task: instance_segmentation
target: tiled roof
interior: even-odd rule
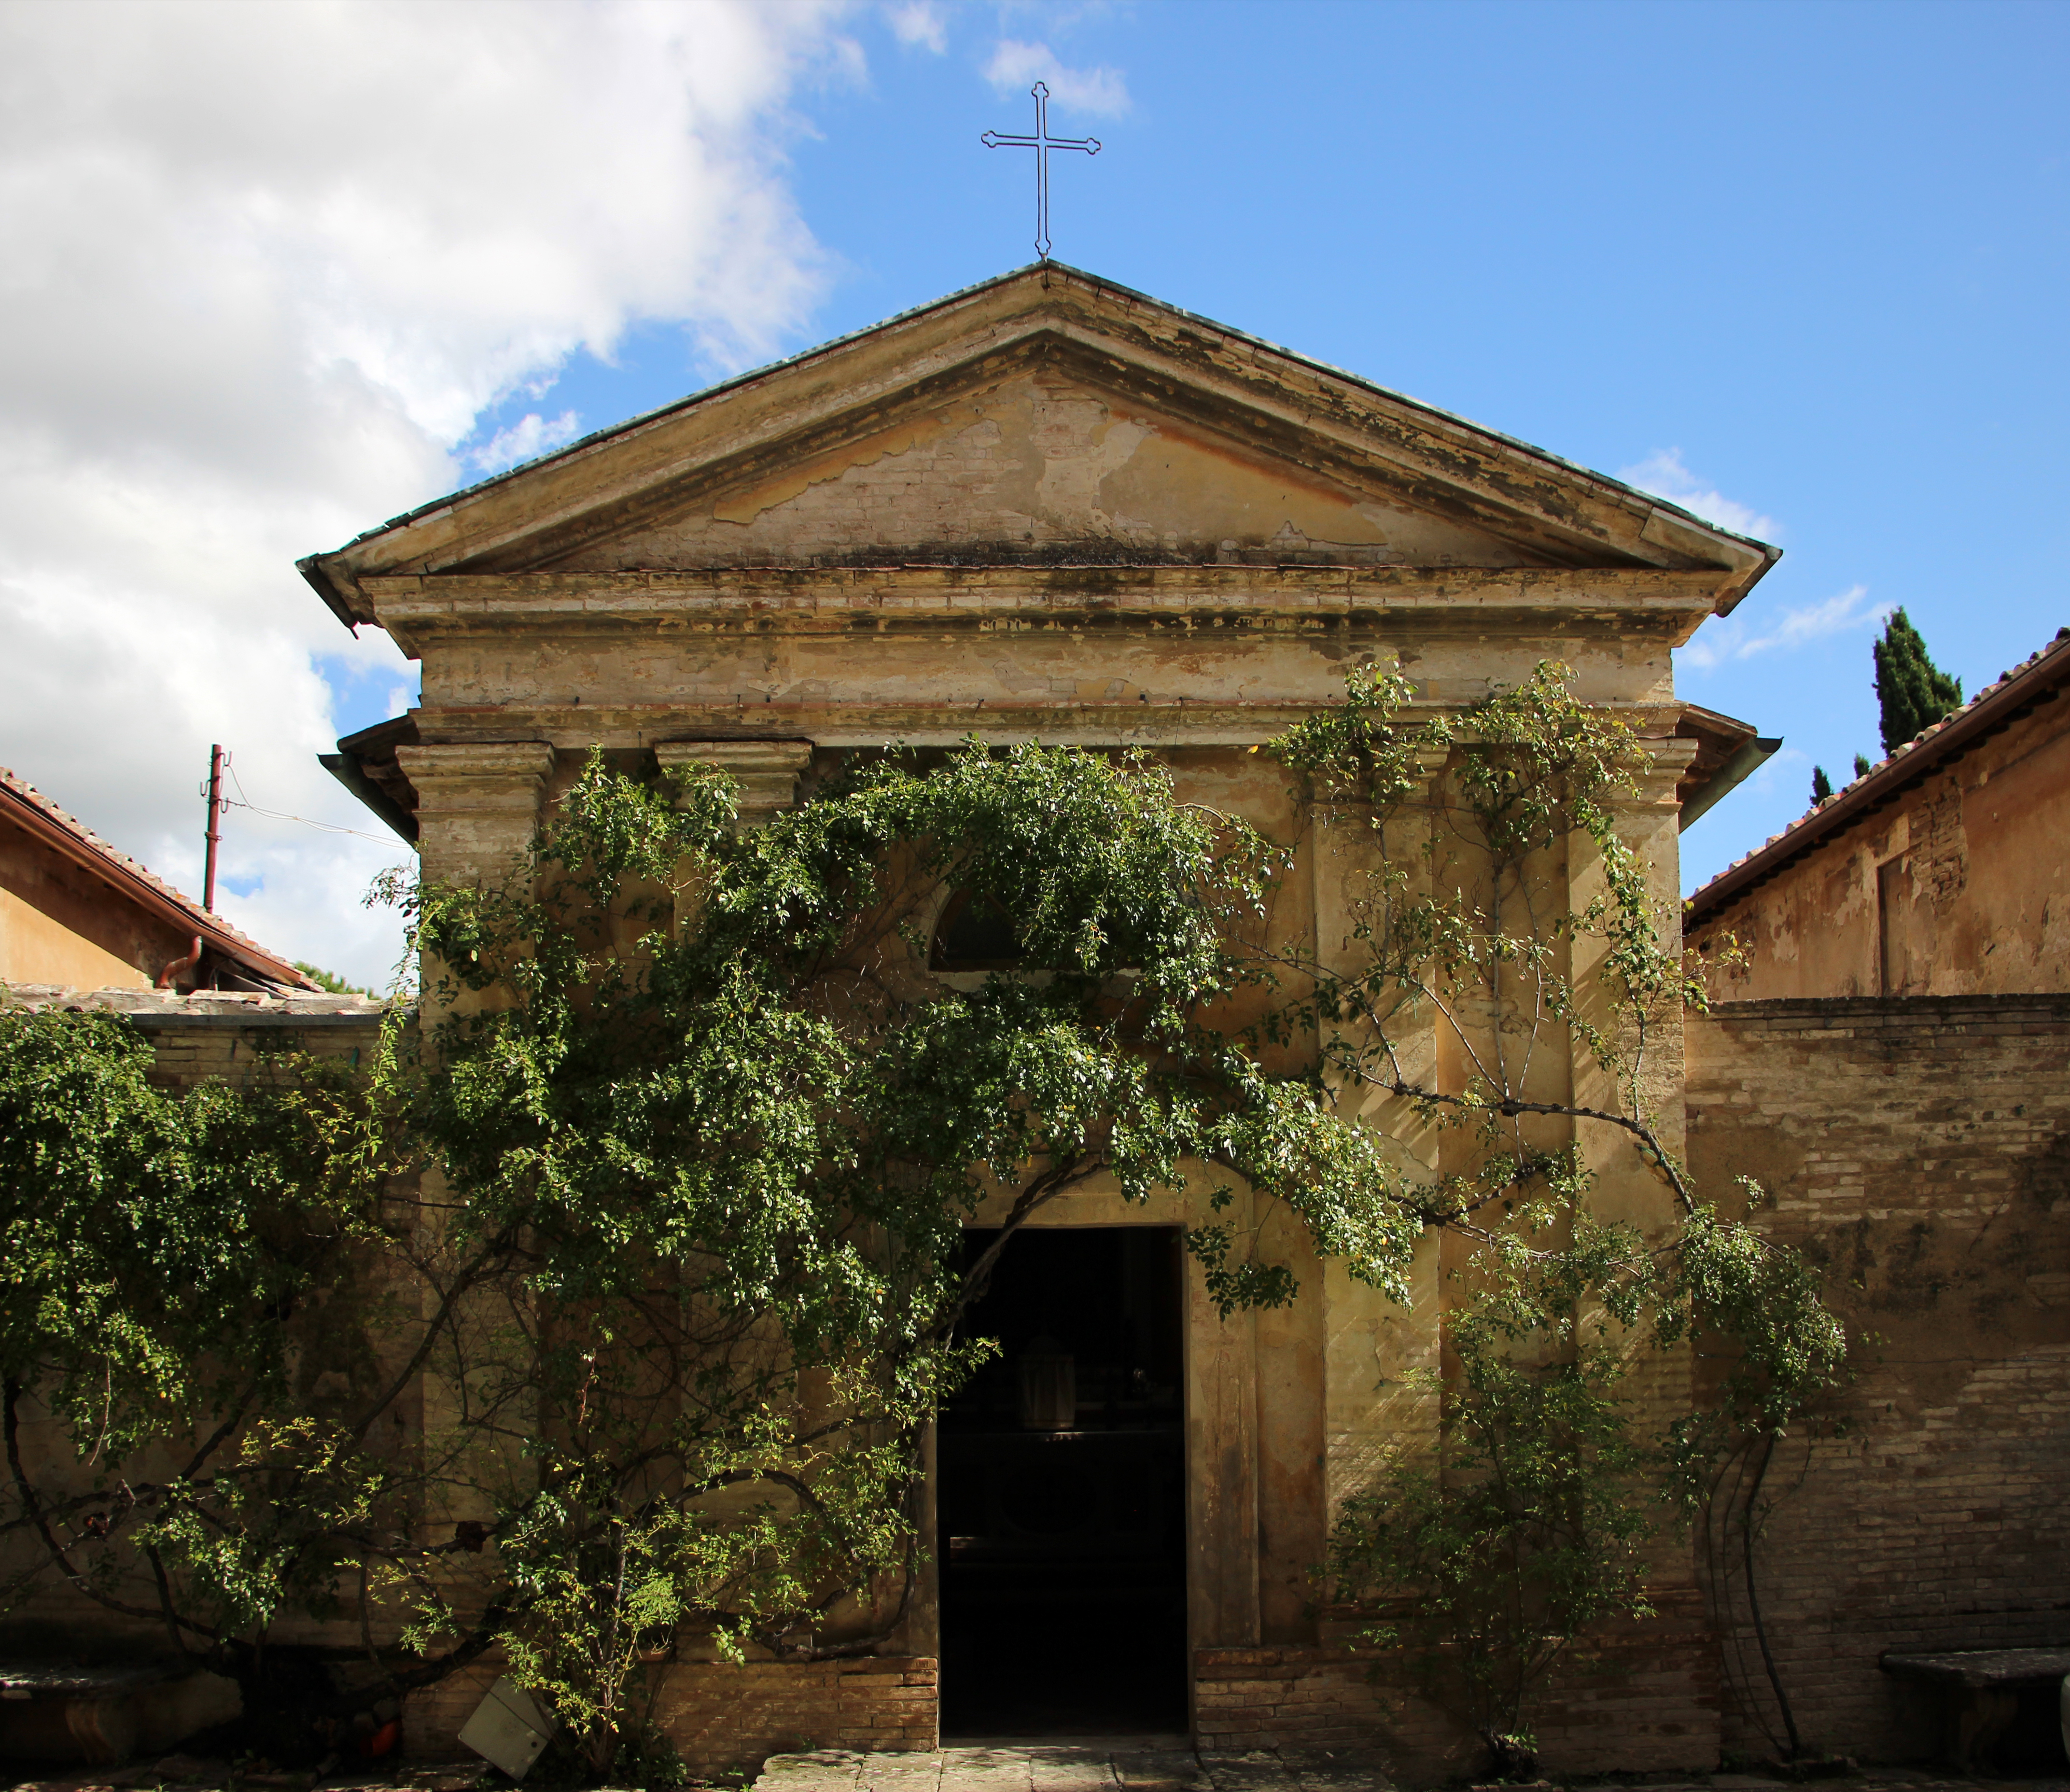
[[[266,980],[300,990],[317,987],[289,963],[270,953],[224,920],[153,874],[139,861],[117,849],[9,768],[0,766],[0,814],[16,804],[43,822],[43,832],[55,831],[67,837],[81,858],[123,893],[169,911],[164,917],[200,935],[208,947]]]
[[[2070,680],[2070,628],[2064,628],[2044,647],[1828,797],[1700,887],[1687,901],[1684,927],[1695,924],[1893,797],[1943,762],[1960,756],[1973,743],[2012,718],[2052,686]]]

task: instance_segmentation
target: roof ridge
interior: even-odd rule
[[[1391,400],[1645,501],[1717,534],[1774,553],[1772,545],[1696,513],[1677,501],[1360,373],[1296,350],[1090,270],[1053,260],[1022,265],[959,288],[722,379],[432,499],[359,533],[338,548],[306,557],[309,561],[326,558],[433,513],[522,474],[735,389],[992,288],[1038,272],[1059,274],[1148,305]]]

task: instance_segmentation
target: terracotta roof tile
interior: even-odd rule
[[[1770,836],[1762,846],[1741,857],[1691,894],[1684,906],[1691,913],[1704,909],[1727,882],[1755,858],[1765,855],[1816,821],[1859,788],[1882,776],[1902,759],[1927,746],[1970,716],[1991,705],[2016,681],[2023,679],[2045,661],[2070,651],[2070,628],[2060,629],[2055,638],[1945,717],[1925,729],[1819,804],[1815,804],[1778,834]],[[1806,850],[1816,841],[1807,837],[1804,843]]]

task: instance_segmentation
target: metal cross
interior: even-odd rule
[[[1036,151],[1037,231],[1035,243],[1040,259],[1048,260],[1051,246],[1048,229],[1049,193],[1048,153],[1053,149],[1078,150],[1094,156],[1102,147],[1097,138],[1064,139],[1050,137],[1046,129],[1046,104],[1049,94],[1045,84],[1039,81],[1030,89],[1036,103],[1036,131],[1033,136],[1007,135],[988,130],[980,139],[988,148],[1009,146],[1032,148]]]

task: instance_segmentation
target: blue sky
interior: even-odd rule
[[[1784,546],[1786,556],[1728,624],[1707,624],[1679,669],[1683,695],[1786,737],[1784,753],[1684,837],[1685,882],[1707,877],[1803,811],[1814,761],[1843,780],[1855,751],[1878,754],[1868,647],[1879,616],[1900,603],[1973,692],[2070,622],[2064,587],[2070,243],[2070,8],[2055,0],[1854,3],[1074,0],[109,0],[0,10],[0,759],[183,888],[199,887],[198,781],[212,741],[231,747],[248,800],[225,832],[225,912],[274,948],[373,980],[396,960],[395,919],[360,905],[369,877],[400,849],[315,763],[329,741],[411,701],[415,672],[376,631],[348,636],[301,583],[292,562],[490,471],[1032,259],[1029,158],[978,139],[1028,127],[1037,75],[1053,88],[1052,125],[1102,140],[1098,158],[1058,158],[1053,230],[1058,257],[1650,488]]]
[[[2070,308],[2070,8],[2049,4],[1405,4],[1188,2],[937,12],[940,50],[865,25],[869,77],[802,97],[789,158],[801,214],[828,255],[828,289],[791,348],[858,327],[1032,258],[1027,153],[982,148],[983,129],[1027,130],[1026,80],[987,80],[1002,43],[1043,46],[1077,80],[1053,78],[1052,129],[1100,137],[1102,154],[1055,158],[1053,230],[1058,256],[1739,522],[1787,550],[1728,628],[1714,623],[1679,672],[1683,694],[1786,737],[1777,763],[1685,838],[1685,880],[1699,882],[1803,811],[1814,760],[1844,780],[1855,751],[1880,758],[1868,646],[1882,608],[1904,604],[1941,663],[1974,691],[2070,620],[2067,323]],[[700,381],[673,329],[636,331],[610,367],[578,354],[550,391],[517,395],[482,419],[481,439],[531,413],[592,428],[672,399]]]

